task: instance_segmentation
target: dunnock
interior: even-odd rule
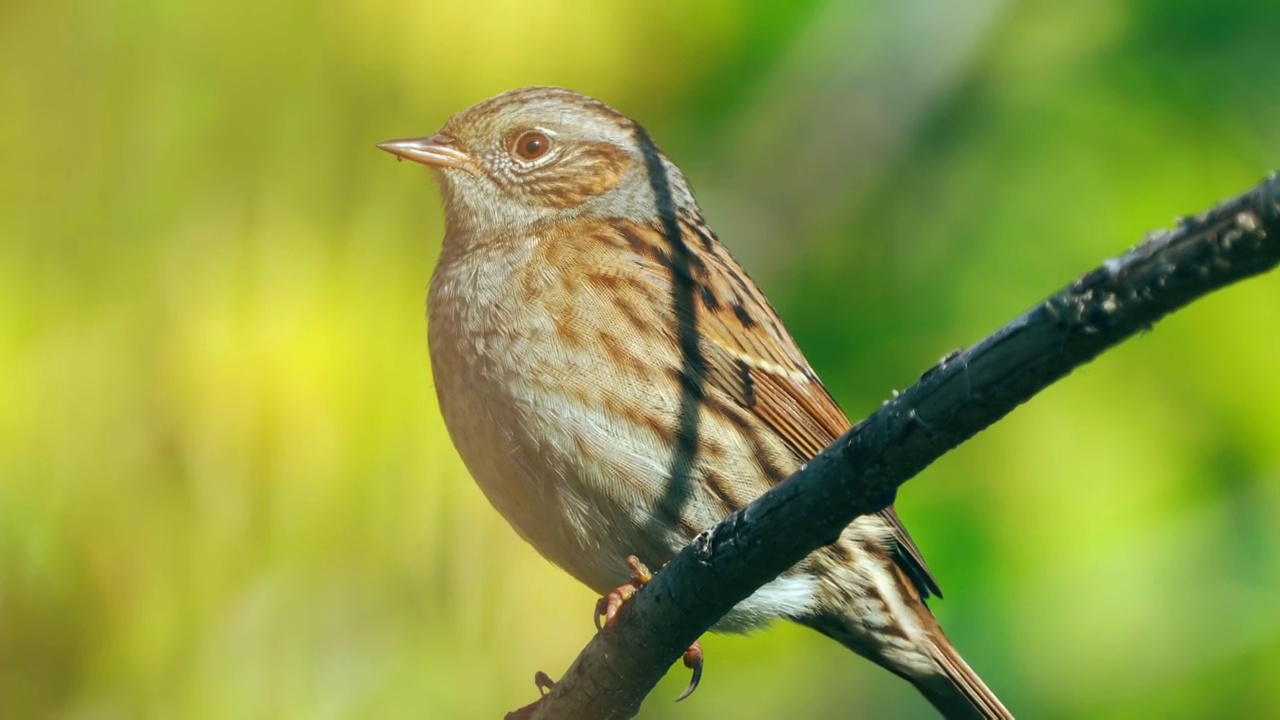
[[[435,169],[445,204],[446,231],[428,295],[429,347],[439,403],[452,440],[479,487],[515,530],[543,555],[595,590],[617,600],[643,565],[661,566],[697,535],[778,483],[848,429],[849,422],[809,365],[762,293],[708,227],[680,170],[659,151],[638,123],[598,101],[560,88],[532,87],[506,92],[454,115],[434,136],[381,143],[380,148]],[[720,621],[715,630],[743,632],[782,617],[810,626],[910,682],[946,717],[1013,717],[953,648],[925,603],[939,588],[893,507],[856,520],[835,540],[753,594]]]

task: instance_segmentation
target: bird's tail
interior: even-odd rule
[[[998,720],[1012,720],[1013,716],[994,693],[968,665],[935,622],[930,633],[930,643],[933,657],[941,673],[936,675],[910,679],[917,688],[945,718],[978,718]]]
[[[805,623],[912,683],[923,696],[948,720],[1013,720],[1014,716],[960,656],[928,610],[921,603],[916,614],[920,623],[909,629],[899,626],[898,630],[907,636],[882,637],[886,642],[878,641],[865,623],[855,620],[848,623],[837,617],[807,619]]]

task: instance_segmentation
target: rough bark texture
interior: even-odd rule
[[[1169,313],[1218,288],[1269,270],[1280,261],[1280,175],[1274,174],[1255,189],[1168,230],[1152,233],[1144,242],[1121,257],[1109,260],[1015,319],[968,350],[950,355],[923,374],[918,382],[859,423],[788,480],[699,537],[624,606],[616,626],[596,635],[546,697],[518,713],[537,719],[633,718],[645,697],[686,648],[737,603],[839,533],[853,518],[887,506],[902,483],[1060,378]]]

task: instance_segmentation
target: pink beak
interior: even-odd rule
[[[395,155],[399,158],[413,161],[432,167],[446,169],[469,165],[472,161],[471,156],[456,148],[456,139],[441,133],[428,137],[391,140],[377,144],[378,148]]]

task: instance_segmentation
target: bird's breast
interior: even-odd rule
[[[689,387],[689,348],[680,344],[673,294],[616,257],[590,262],[561,248],[562,258],[547,258],[547,248],[534,242],[500,251],[474,250],[456,257],[444,256],[433,275],[428,303],[430,352],[439,404],[453,442],[480,489],[520,535],[546,557],[601,594],[630,579],[625,559],[632,554],[657,569],[695,536],[766,490],[770,474],[791,473],[800,463],[776,434],[766,432],[749,414],[728,411],[733,399],[714,386]],[[807,612],[817,588],[811,575],[800,573],[781,577],[743,603],[721,623],[721,629],[745,629],[780,615],[798,617]]]
[[[660,565],[695,532],[687,523],[682,528],[664,507],[686,505],[699,494],[688,476],[671,484],[671,431],[681,410],[672,377],[649,372],[664,365],[663,349],[645,349],[633,329],[620,326],[600,304],[607,302],[569,266],[538,261],[536,242],[492,252],[472,250],[463,257],[443,257],[433,276],[428,301],[429,344],[437,397],[452,441],[479,487],[515,530],[544,555],[593,588],[604,591],[628,579],[624,558],[633,553]],[[634,359],[627,368],[618,363],[623,354]]]

